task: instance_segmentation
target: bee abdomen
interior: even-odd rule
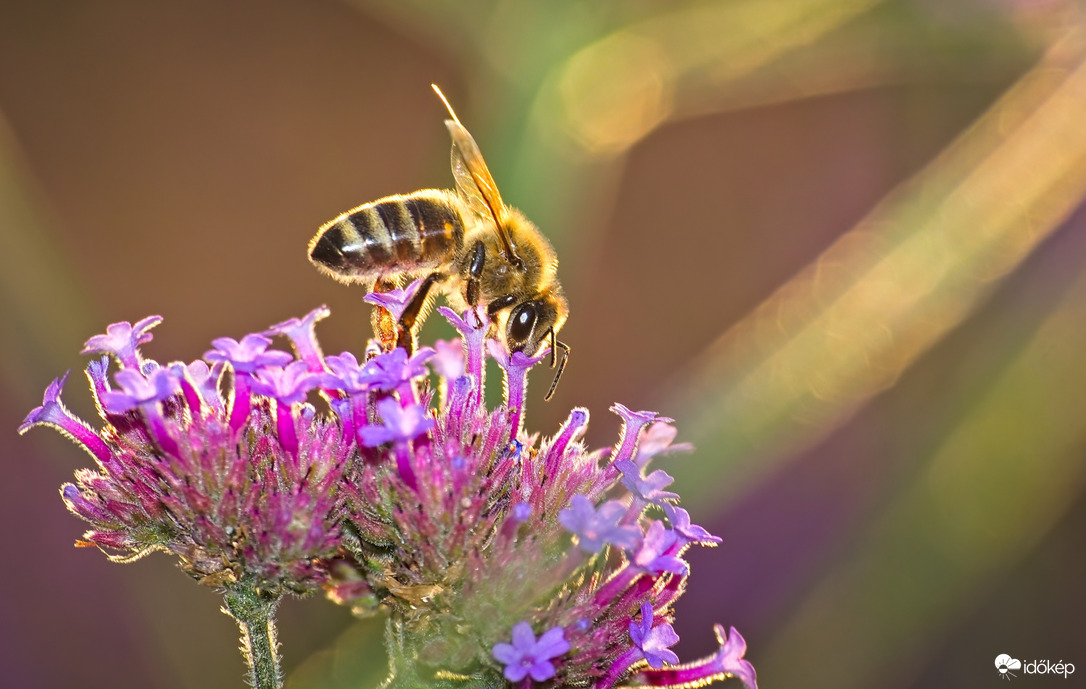
[[[459,212],[443,191],[422,191],[411,195],[390,197],[347,211],[321,227],[310,244],[309,255],[313,262],[340,277],[367,280],[390,274],[419,272],[446,264],[463,246],[464,226]]]

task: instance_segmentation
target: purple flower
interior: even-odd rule
[[[321,384],[326,388],[341,390],[350,394],[356,394],[363,393],[370,389],[370,384],[362,379],[361,374],[362,370],[355,356],[349,352],[345,352],[340,355],[326,357],[323,362],[330,372],[323,375]]]
[[[716,624],[713,629],[718,642],[721,646],[717,654],[712,657],[712,666],[719,668],[723,672],[739,678],[748,689],[757,689],[756,672],[752,664],[744,658],[747,647],[745,640],[734,627],[730,627],[730,634],[725,633],[722,625]]]
[[[458,338],[450,341],[438,340],[434,343],[434,349],[436,353],[432,362],[432,366],[437,374],[448,381],[452,381],[464,375],[465,371],[464,349],[463,344]]]
[[[434,421],[428,415],[428,411],[423,406],[413,405],[403,409],[395,399],[387,398],[377,403],[377,408],[383,420],[383,425],[365,427],[361,430],[364,446],[373,447],[395,441],[405,441],[413,439],[425,434],[433,427]]]
[[[394,321],[399,321],[404,311],[414,298],[423,282],[423,279],[417,279],[402,289],[395,289],[385,292],[374,292],[367,294],[363,299],[367,302],[382,307],[389,311]]]
[[[18,428],[18,433],[24,433],[29,427],[39,424],[57,425],[52,421],[53,417],[59,417],[64,410],[64,406],[61,402],[61,394],[68,377],[72,372],[68,372],[59,378],[54,378],[46,389],[46,393],[41,398],[41,406],[37,406],[27,414]]]
[[[647,424],[657,420],[662,421],[672,421],[658,416],[655,412],[649,411],[632,411],[624,405],[619,403],[612,404],[611,410],[623,418],[625,423],[639,428]]]
[[[149,331],[163,321],[162,316],[150,316],[137,322],[134,326],[128,322],[119,322],[108,325],[106,334],[97,335],[88,339],[81,353],[85,354],[102,353],[114,355],[122,366],[139,370],[141,362],[138,351],[138,346],[151,341],[153,337]]]
[[[189,385],[199,400],[216,410],[220,411],[225,407],[219,390],[219,384],[225,365],[222,361],[209,367],[205,361],[198,360],[184,366],[182,386]],[[189,405],[192,409],[199,408],[194,399],[190,398]],[[186,391],[186,395],[191,394]]]
[[[307,364],[303,361],[294,361],[285,367],[266,367],[258,370],[251,387],[256,393],[276,400],[287,405],[300,403],[305,401],[308,391],[317,385],[319,376],[309,371]]]
[[[355,374],[360,371],[361,367],[357,359],[353,353],[349,352],[344,352],[339,355],[328,356],[324,358],[324,365],[335,375],[344,377]]]
[[[648,426],[642,434],[638,444],[638,449],[634,462],[640,467],[644,467],[654,456],[675,452],[687,452],[692,451],[693,447],[690,443],[671,444],[677,435],[677,428],[663,421],[657,421]]]
[[[266,351],[272,340],[262,334],[248,334],[240,342],[228,337],[218,338],[212,342],[214,349],[204,353],[205,361],[232,365],[234,373],[234,391],[229,418],[229,427],[236,433],[247,423],[251,409],[250,386],[253,374],[262,367],[283,367],[293,359],[290,354],[276,350]]]
[[[667,528],[659,521],[653,521],[643,538],[639,548],[631,556],[632,562],[652,574],[659,574],[663,572],[684,575],[688,572],[688,565],[676,555],[678,539],[678,535],[673,531]]]
[[[62,377],[54,380],[45,391],[42,405],[36,408],[29,413],[17,430],[21,435],[35,425],[45,425],[56,429],[71,438],[96,458],[99,463],[103,465],[110,462],[113,458],[112,450],[105,443],[86,423],[70,414],[61,401],[60,396],[69,374],[65,373]]]
[[[632,411],[623,405],[616,403],[610,409],[621,417],[623,422],[620,442],[612,454],[612,462],[616,463],[626,459],[633,459],[642,427],[655,421],[670,423],[671,419],[660,417],[652,411]],[[613,463],[610,472],[612,476],[617,474],[618,470]]]
[[[271,344],[271,340],[262,334],[248,334],[240,342],[228,337],[219,338],[211,342],[214,348],[205,353],[204,358],[209,362],[221,361],[230,363],[237,374],[251,374],[261,367],[270,366],[284,366],[293,359],[289,353],[276,350],[266,351]]]
[[[659,669],[665,663],[678,663],[678,656],[668,648],[678,642],[679,638],[670,624],[665,622],[653,627],[654,615],[651,603],[646,602],[641,605],[641,623],[629,622],[629,634],[634,644],[643,654],[650,667]]]
[[[557,672],[551,660],[570,651],[570,644],[565,640],[564,631],[561,627],[554,627],[543,633],[537,641],[529,622],[521,621],[512,628],[512,643],[496,643],[492,649],[493,658],[505,666],[503,674],[509,682],[520,682],[530,675],[533,680],[540,682],[553,678]]]
[[[480,307],[473,311],[466,312],[462,315],[457,313],[450,308],[442,306],[438,307],[437,311],[448,320],[451,325],[463,336],[467,336],[484,329],[490,324],[484,308]]]
[[[543,348],[536,356],[529,356],[521,351],[510,353],[505,345],[497,340],[488,340],[487,344],[490,355],[498,364],[502,368],[506,370],[512,369],[522,371],[526,371],[545,359],[549,354],[549,348]]]
[[[633,460],[626,459],[616,462],[614,466],[622,473],[622,482],[633,494],[648,502],[663,505],[666,500],[675,499],[679,497],[677,493],[661,490],[674,482],[674,478],[661,470],[654,471],[646,477],[641,475],[641,470]]]
[[[579,547],[587,552],[599,552],[605,544],[610,543],[622,548],[632,548],[637,542],[639,531],[636,527],[618,524],[626,513],[626,507],[616,501],[609,501],[598,508],[584,495],[574,495],[569,508],[559,512],[559,523],[577,536]]]
[[[415,378],[428,374],[425,364],[435,353],[433,349],[426,347],[421,349],[409,358],[407,352],[401,348],[397,348],[387,353],[380,354],[367,362],[358,375],[358,382],[378,390],[392,390]]]
[[[710,533],[702,527],[691,523],[689,512],[673,504],[665,503],[663,508],[672,528],[681,538],[690,543],[697,543],[705,545],[716,545],[722,543],[722,539]]]
[[[148,377],[132,369],[122,369],[115,374],[115,379],[123,392],[110,391],[103,394],[100,401],[104,409],[109,413],[120,414],[135,408],[141,405],[164,401],[177,393],[180,388],[180,382],[175,372],[170,369],[157,368]]]
[[[544,348],[536,357],[529,356],[520,351],[510,353],[504,343],[494,340],[488,340],[487,345],[492,357],[504,371],[506,380],[505,392],[506,396],[506,406],[511,409],[513,415],[511,423],[512,429],[511,439],[516,437],[520,432],[524,406],[526,401],[527,375],[528,370],[544,359],[549,352],[549,348]]]
[[[294,361],[284,368],[274,367],[266,367],[256,371],[256,378],[251,385],[253,392],[276,400],[276,420],[280,445],[296,459],[299,449],[299,443],[296,430],[297,422],[294,406],[304,402],[308,392],[319,383],[320,375],[311,371],[308,363],[300,361]]]
[[[110,364],[110,359],[107,355],[99,358],[91,360],[88,364],[85,371],[87,377],[90,383],[92,393],[96,401],[100,402],[101,396],[110,389],[108,381],[108,375]]]
[[[756,672],[751,663],[743,658],[746,651],[746,641],[733,626],[727,635],[722,625],[714,625],[714,630],[720,649],[716,654],[695,662],[686,664],[678,668],[669,668],[644,670],[637,675],[638,679],[651,686],[668,687],[699,686],[707,682],[724,677],[738,677],[748,689],[757,689]]]
[[[484,362],[486,350],[485,343],[490,321],[484,308],[479,307],[472,311],[465,312],[463,317],[446,307],[440,307],[436,310],[459,332],[466,351],[466,362],[465,375],[473,376],[476,396],[479,395],[484,385],[483,377],[485,373]]]
[[[288,337],[291,341],[299,359],[306,362],[311,371],[321,371],[322,353],[315,334],[315,325],[317,321],[322,320],[330,315],[330,310],[323,305],[309,312],[303,319],[292,318],[274,325],[265,332],[266,335],[282,335]]]

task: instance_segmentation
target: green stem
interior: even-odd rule
[[[506,684],[500,674],[490,669],[478,669],[469,675],[437,672],[434,666],[420,663],[419,654],[415,646],[417,639],[412,639],[401,621],[397,621],[390,617],[386,625],[385,642],[390,664],[388,677],[379,685],[378,689],[493,689]]]
[[[385,642],[389,660],[389,675],[378,689],[419,689],[420,683],[414,672],[414,663],[409,661],[405,632],[402,624],[390,617],[386,623]]]
[[[279,689],[283,686],[274,614],[279,601],[279,596],[273,597],[261,594],[254,586],[238,583],[226,591],[223,611],[235,619],[241,631],[241,649],[248,665],[248,684],[255,689]]]

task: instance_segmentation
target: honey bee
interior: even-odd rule
[[[432,288],[444,294],[451,307],[459,313],[483,304],[507,350],[534,356],[549,342],[552,368],[556,365],[556,350],[564,352],[546,398],[551,398],[566,364],[571,348],[556,337],[568,317],[568,304],[556,275],[558,259],[553,248],[537,227],[519,211],[505,205],[477,145],[436,85],[432,86],[452,117],[444,121],[452,139],[451,166],[457,190],[429,189],[385,197],[348,210],[322,225],[308,245],[309,258],[321,271],[342,282],[362,284],[368,292],[383,291],[423,276],[424,282],[397,324],[410,343],[417,322],[428,308]]]

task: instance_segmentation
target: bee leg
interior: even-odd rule
[[[551,344],[550,359],[550,368],[554,368],[556,364],[556,344],[557,342],[555,333],[553,327],[548,330],[550,337]]]
[[[517,295],[513,294],[509,294],[495,299],[488,304],[487,309],[488,315],[492,318],[500,311],[505,308],[512,306],[517,302]]]
[[[479,296],[479,284],[485,263],[485,245],[480,241],[476,241],[473,248],[471,262],[469,266],[465,297],[468,304],[473,307],[478,306]]]
[[[390,312],[382,307],[372,309],[371,321],[375,337],[381,347],[381,351],[390,351],[395,348],[397,341],[397,325]],[[396,282],[386,279],[378,279],[367,292],[387,292],[397,287]]]
[[[485,263],[485,247],[482,241],[476,241],[473,247],[471,260],[468,270],[468,278],[465,289],[465,300],[473,310],[479,304],[480,290],[480,279],[482,275]],[[482,326],[481,322],[476,324]]]
[[[549,390],[543,401],[549,401],[552,397],[555,391],[559,381],[563,373],[570,354],[570,347],[566,344],[558,340],[554,339],[554,345],[564,351],[556,373]],[[554,351],[552,347],[552,353]]]
[[[434,272],[427,276],[412,299],[405,308],[397,325],[397,333],[396,344],[406,349],[410,355],[415,349],[415,329],[416,323],[429,295],[429,291],[435,283],[446,278],[442,273]]]

